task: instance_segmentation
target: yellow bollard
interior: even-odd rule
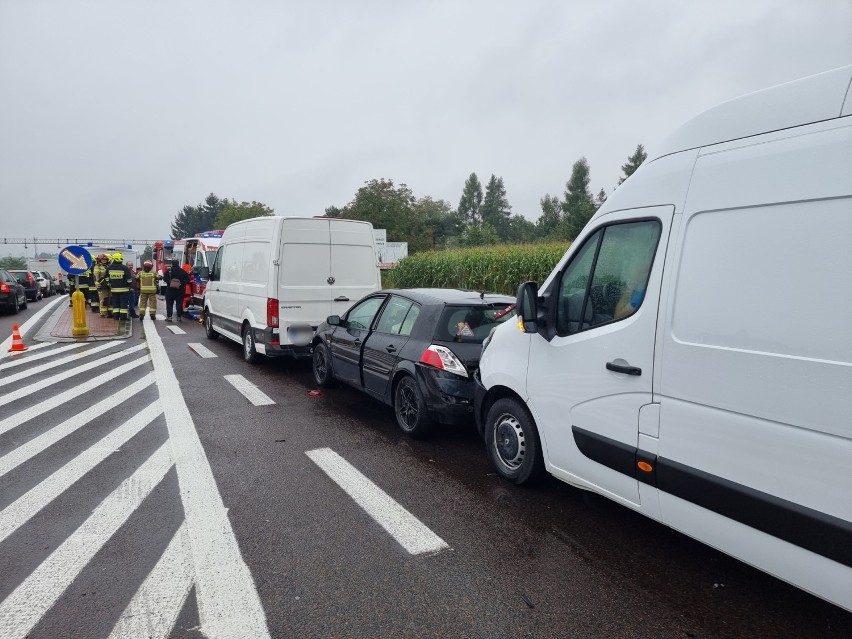
[[[89,331],[86,320],[86,314],[85,297],[78,288],[71,296],[73,321],[72,336],[85,336],[89,335]]]

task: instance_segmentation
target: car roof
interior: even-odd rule
[[[514,303],[516,298],[502,294],[451,288],[417,288],[395,289],[383,289],[381,293],[399,294],[424,304],[436,303],[453,304]]]

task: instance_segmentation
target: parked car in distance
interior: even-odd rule
[[[58,288],[56,278],[52,274],[47,271],[36,271],[36,273],[40,274],[44,279],[47,285],[48,286],[43,287],[43,294],[46,296],[51,296],[57,293]],[[48,290],[45,292],[44,288]]]
[[[42,295],[42,297],[50,297],[51,284],[49,280],[43,276],[40,272],[36,271],[31,271],[37,282]]]
[[[514,315],[514,297],[454,289],[386,289],[367,296],[355,304],[342,316],[332,315],[318,327],[313,344],[313,372],[316,383],[324,388],[339,380],[393,407],[399,427],[411,437],[421,437],[430,433],[435,423],[473,422],[474,373],[478,366],[482,342],[494,328]]]
[[[42,298],[42,293],[38,282],[31,271],[14,269],[7,271],[16,278],[19,283],[26,289],[26,296],[29,301],[36,301]]]
[[[26,290],[11,273],[4,269],[0,269],[0,308],[7,310],[12,314],[18,313],[19,309],[27,309],[27,303]]]

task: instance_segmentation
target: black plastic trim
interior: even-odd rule
[[[618,472],[656,486],[660,490],[716,513],[852,568],[852,522],[847,521],[768,494],[674,461],[656,456],[623,443],[574,426],[572,432],[578,448],[585,456]],[[653,472],[638,471],[637,461],[645,461],[653,467]]]

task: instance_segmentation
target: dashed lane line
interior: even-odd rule
[[[119,342],[115,341],[111,341],[89,349],[85,351],[66,356],[50,362],[34,366],[26,370],[4,377],[3,380],[4,384],[9,384],[57,367],[62,366],[81,359],[118,346]]]
[[[170,636],[194,582],[194,573],[186,524],[179,527],[162,556],[133,597],[114,627],[108,639],[136,639],[140,637],[151,639],[166,639]]]
[[[270,398],[265,394],[255,385],[239,374],[225,375],[224,379],[234,386],[239,392],[255,406],[268,405],[274,405],[275,401]]]
[[[57,354],[89,345],[83,342],[69,344],[58,347],[50,351],[36,354],[31,354],[32,351],[46,347],[56,345],[52,342],[43,342],[29,347],[14,360],[6,363],[0,364],[0,370],[5,370],[35,361],[56,355]]]
[[[265,614],[251,574],[241,555],[235,535],[189,410],[181,393],[178,381],[153,322],[146,318],[143,323],[153,362],[169,434],[169,443],[176,466],[195,573],[195,582],[201,632],[210,637],[269,638]]]
[[[41,392],[43,388],[48,388],[55,384],[63,384],[67,383],[69,378],[89,371],[96,368],[102,367],[110,362],[121,358],[148,347],[145,343],[129,348],[128,348],[56,375],[41,380],[39,384],[31,384],[25,388],[17,389],[0,397],[0,407],[11,402],[36,393]]]
[[[175,326],[167,326],[166,328],[173,334],[178,335],[182,335],[187,333],[184,330],[179,327]]]
[[[415,555],[426,554],[434,554],[449,547],[447,543],[342,457],[329,448],[307,451],[306,455],[318,466],[408,552]]]
[[[85,522],[57,548],[0,604],[0,626],[6,639],[24,639],[103,546],[119,529],[150,493],[163,479],[173,464],[166,442],[156,452],[99,504]]]
[[[200,343],[188,343],[188,346],[194,351],[202,358],[214,358],[218,357],[216,354],[204,346]]]
[[[53,397],[51,402],[42,402],[14,414],[0,421],[0,435],[73,399],[97,388],[106,382],[115,382],[120,375],[146,363],[150,361],[150,356],[145,355],[88,380]]]
[[[155,401],[105,437],[96,445],[84,451],[19,498],[0,512],[0,543],[75,483],[129,440],[162,413],[162,407]]]

